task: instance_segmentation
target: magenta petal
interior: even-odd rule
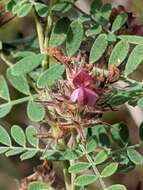
[[[87,88],[84,88],[84,92],[86,99],[85,105],[92,106],[94,106],[97,101],[98,97],[98,96],[94,91]]]
[[[86,97],[84,92],[84,88],[80,87],[79,89],[78,87],[79,92],[78,99],[78,103],[81,105],[85,105]]]
[[[75,89],[72,93],[70,97],[70,99],[72,102],[76,102],[78,100],[79,94],[79,89]]]
[[[87,72],[82,69],[82,70],[79,71],[75,76],[73,80],[73,85],[74,83],[75,87],[82,87],[80,86],[85,87],[91,86],[91,85],[93,82],[91,76],[87,73],[89,72]]]
[[[80,105],[84,105],[85,99],[84,93],[84,89],[81,87],[79,88],[78,88],[75,90],[73,92],[70,97],[70,98],[72,102],[76,102],[77,101]]]
[[[80,105],[84,106],[85,105],[90,106],[94,106],[98,98],[98,96],[94,91],[87,88],[84,88],[80,87],[73,91],[73,93],[72,93],[70,98],[72,102],[76,102],[77,101]]]

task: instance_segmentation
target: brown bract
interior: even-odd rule
[[[39,182],[46,183],[50,185],[54,182],[55,178],[55,172],[54,172],[52,167],[52,163],[48,161],[44,161],[44,163],[43,164],[38,166],[38,167],[34,169],[34,173],[27,177],[22,180],[20,185],[19,190],[27,190],[30,183],[33,182],[37,182],[37,181]]]

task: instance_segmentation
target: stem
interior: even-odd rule
[[[71,174],[71,190],[76,190],[77,189],[75,185],[74,186],[74,181],[76,177],[76,175],[72,173]],[[70,162],[70,166],[72,166],[74,164],[74,160],[71,160]]]
[[[99,180],[103,190],[106,190],[107,188],[101,176],[100,177],[100,173],[94,163],[92,159],[86,151],[83,145],[80,145],[80,146],[82,150],[85,154],[86,157],[88,161],[91,165],[96,176],[99,177]]]
[[[74,190],[72,189],[71,188],[71,176],[68,171],[68,169],[70,165],[69,161],[63,161],[63,170],[64,178],[65,182],[66,190]]]
[[[33,95],[31,95],[26,97],[15,100],[10,101],[6,103],[0,105],[0,108],[2,108],[9,105],[13,106],[18,104],[26,102],[30,99],[34,97],[37,97],[39,95],[37,94]]]
[[[37,32],[39,41],[40,51],[42,53],[46,52],[45,51],[44,46],[44,33],[43,29],[42,24],[39,17],[36,12],[35,12],[34,16],[36,25]]]
[[[45,33],[45,37],[44,44],[46,49],[48,49],[49,45],[50,37],[52,29],[53,24],[53,20],[51,8],[53,4],[57,2],[57,1],[50,0],[49,3],[49,15],[48,13],[46,28]],[[47,56],[47,61],[46,59],[47,63],[45,61],[45,64],[47,64],[46,67],[50,66],[49,65],[49,56]]]
[[[75,129],[71,129],[71,133],[72,145],[74,148],[77,144],[76,139],[76,130]],[[77,189],[75,185],[74,186],[74,181],[76,177],[76,174],[72,173],[71,174],[71,190],[76,190]],[[71,160],[70,162],[70,166],[72,166],[74,164],[74,160]]]
[[[5,62],[8,67],[14,66],[13,65],[7,58],[3,52],[0,53],[0,58]]]

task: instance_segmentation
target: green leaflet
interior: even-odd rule
[[[79,19],[76,20],[71,23],[71,24],[67,34],[66,47],[66,49],[68,56],[72,56],[76,53],[80,46],[83,39],[83,37],[84,31],[83,26]]]
[[[142,36],[132,35],[121,35],[117,37],[122,40],[126,40],[128,42],[132,44],[138,45],[141,44],[139,45],[143,44],[143,37]]]
[[[17,148],[10,150],[5,153],[5,154],[7,157],[11,156],[15,156],[23,152],[25,150],[22,148]]]
[[[102,27],[100,25],[96,25],[86,31],[86,33],[85,33],[87,37],[91,36],[95,36],[101,33],[102,31]]]
[[[19,17],[23,17],[29,14],[32,9],[32,3],[26,3],[22,5],[21,5],[17,11],[18,18]]]
[[[37,134],[37,131],[38,133],[37,129],[31,126],[30,126],[26,128],[26,136],[28,141],[32,146],[37,147],[39,146],[39,139],[34,136]]]
[[[39,151],[35,149],[36,150],[29,150],[22,154],[20,157],[21,160],[25,160],[33,158],[37,153]]]
[[[55,190],[53,188],[49,186],[45,183],[35,182],[31,182],[28,188],[28,190]]]
[[[95,0],[91,3],[90,12],[92,14],[94,14],[100,10],[103,5],[102,0]]]
[[[47,5],[46,5],[42,3],[37,2],[35,4],[34,3],[35,9],[39,16],[44,17],[46,17],[48,13],[48,9]]]
[[[49,43],[50,47],[55,47],[60,45],[63,44],[66,39],[67,35],[67,32],[70,24],[70,20],[66,17],[64,17],[58,20],[53,28],[50,38],[50,42]]]
[[[90,184],[96,181],[98,178],[96,175],[84,175],[77,177],[75,180],[74,184],[77,186],[85,186]]]
[[[97,165],[102,163],[107,160],[109,155],[109,151],[105,150],[102,150],[98,153],[97,153],[96,157],[95,155],[94,163]]]
[[[105,34],[100,34],[96,39],[94,42],[90,52],[89,62],[91,63],[95,63],[96,62],[101,58],[104,53],[106,49],[108,44],[107,39],[107,35]]]
[[[86,148],[86,152],[88,153],[92,152],[96,149],[97,145],[97,144],[94,137],[90,137],[87,141]]]
[[[113,139],[119,146],[124,147],[127,145],[128,145],[129,141],[129,130],[127,126],[123,123],[118,123],[113,125],[112,124],[111,133]]]
[[[45,56],[46,55],[40,54],[36,54],[38,55],[34,55],[25,57],[16,63],[11,69],[11,74],[16,75],[14,76],[18,76],[26,74],[32,71],[40,65]]]
[[[7,77],[13,87],[22,93],[28,95],[30,94],[30,90],[27,79],[26,78],[24,75],[20,76],[16,76],[12,74],[11,69],[10,67],[8,70],[7,68]]]
[[[142,165],[143,163],[143,156],[138,152],[134,149],[132,148],[128,148],[127,151],[128,156],[133,163],[137,165]]]
[[[117,66],[118,66],[124,61],[128,54],[129,50],[129,43],[125,41],[121,40],[123,41],[119,41],[116,45],[112,51],[111,55],[109,59],[109,64],[108,64],[109,66],[113,64]]]
[[[115,19],[112,25],[111,31],[114,32],[120,29],[126,22],[128,17],[127,13],[123,13],[119,15],[115,18]]]
[[[5,127],[4,129],[1,125],[0,128],[0,143],[2,143],[4,145],[11,146],[11,141],[9,135],[5,129]]]
[[[51,10],[54,12],[61,13],[59,14],[64,13],[65,13],[69,11],[72,7],[72,5],[70,3],[66,2],[59,2],[61,3],[56,3],[56,4],[52,6]]]
[[[56,65],[55,65],[44,71],[40,76],[37,82],[37,86],[40,88],[42,88],[47,87],[45,86],[51,87],[56,81],[57,80],[61,77],[65,70],[65,66],[63,65],[58,64]]]
[[[50,47],[55,47],[60,45],[63,44],[66,39],[67,35],[67,32],[70,24],[70,20],[66,17],[64,17],[58,20],[53,28],[50,38],[50,39],[49,43]]]
[[[30,120],[35,122],[39,122],[39,121],[43,120],[43,119],[45,115],[45,110],[43,106],[39,103],[35,102],[32,100],[31,99],[28,103],[27,109],[27,113]]]
[[[24,132],[21,127],[17,126],[18,125],[13,125],[11,129],[11,134],[16,143],[24,147],[26,146],[26,140]]]
[[[71,173],[75,173],[74,174],[85,171],[86,170],[90,167],[90,164],[86,162],[80,162],[76,163],[69,167],[68,171]]]
[[[2,118],[6,116],[11,110],[12,106],[10,103],[8,103],[0,105],[0,118]]]
[[[141,64],[143,60],[143,45],[137,45],[132,51],[127,62],[125,69],[124,74],[127,76],[133,72],[135,70],[136,70],[140,63]]]
[[[103,178],[108,177],[112,175],[117,171],[118,167],[118,163],[114,162],[111,163],[105,167],[101,173],[101,175]]]
[[[111,185],[110,188],[109,186],[107,190],[127,190],[125,186],[124,185],[117,184],[115,185]]]

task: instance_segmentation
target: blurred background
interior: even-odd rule
[[[21,179],[26,176],[30,175],[33,171],[33,167],[37,166],[41,162],[37,159],[39,158],[21,162],[18,157],[7,158],[4,156],[0,156],[0,190],[19,190],[18,188],[16,179]],[[16,18],[13,19],[7,24],[2,25],[0,20],[0,41],[6,42],[11,41],[16,39],[30,36],[35,33],[35,27],[32,15],[30,15],[25,18],[20,19]],[[105,114],[105,120],[111,123],[115,123],[121,121],[125,121],[129,127],[130,131],[130,134],[132,138],[132,143],[138,143],[138,128],[139,124],[143,121],[143,110],[137,107],[133,108],[127,105],[122,107],[120,111],[112,113]],[[132,171],[127,174],[115,176],[106,182],[107,184],[114,183],[120,183],[126,185],[128,190],[135,190],[134,188],[138,182],[143,180],[143,168],[139,167]],[[10,126],[14,124],[18,124],[21,126],[26,127],[29,123],[25,114],[25,105],[23,104],[14,107],[12,111],[8,116],[3,119],[0,119],[0,125],[4,125],[8,131]],[[143,0],[104,0],[104,2],[112,3],[113,6],[116,7],[119,5],[123,5],[129,12],[133,12],[138,18],[143,23]],[[91,0],[78,0],[77,5],[84,10],[88,12]],[[1,59],[0,62],[0,74],[5,75],[6,66]],[[134,78],[139,79],[142,77],[142,72],[143,68],[141,67],[135,72]],[[14,99],[17,97],[22,96],[12,88],[10,88],[11,94]],[[2,18],[6,20],[6,15]],[[94,186],[91,190],[96,189]],[[0,9],[1,11],[1,3],[0,1]],[[2,14],[0,11],[0,18]]]

